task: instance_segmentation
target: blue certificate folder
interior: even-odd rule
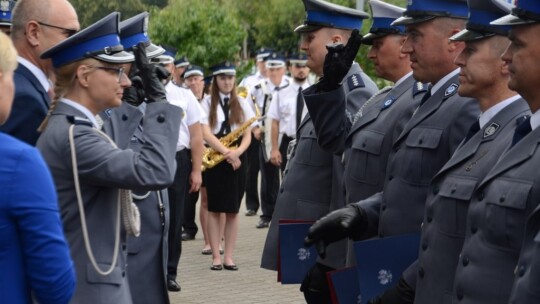
[[[358,303],[358,299],[360,298],[360,292],[358,280],[358,272],[356,267],[347,267],[339,270],[331,271],[327,273],[327,279],[329,283],[332,304],[351,304]]]
[[[380,294],[387,289],[397,284],[404,270],[414,262],[418,256],[420,238],[420,234],[405,235],[362,241],[354,243],[354,248],[357,264],[358,278],[361,296],[361,303],[363,304],[372,298]]]
[[[279,229],[279,243],[278,280],[283,284],[298,284],[302,282],[309,269],[316,263],[317,257],[317,253],[314,246],[304,247],[304,239],[313,222],[284,220],[280,220]]]

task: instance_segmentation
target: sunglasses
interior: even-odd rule
[[[68,37],[70,37],[74,35],[74,34],[78,32],[78,30],[65,28],[63,27],[53,25],[38,21],[37,22],[37,23],[43,26],[49,27],[57,29],[62,30],[62,33]]]

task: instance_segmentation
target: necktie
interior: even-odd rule
[[[223,121],[221,129],[219,133],[223,135],[227,134],[231,132],[231,128],[229,122],[229,97],[226,97],[222,99],[224,100],[220,100],[220,104],[223,110],[225,120]]]
[[[478,119],[477,121],[472,124],[465,138],[464,144],[466,142],[480,130],[480,124]]]
[[[532,131],[531,125],[530,122],[530,116],[525,116],[527,117],[522,117],[517,120],[518,126],[517,124],[512,141],[512,146],[513,146],[528,134]]]
[[[302,113],[304,105],[304,102],[302,96],[302,87],[299,87],[297,96],[296,105],[296,129],[298,128],[301,122],[302,117]]]
[[[422,98],[419,106],[422,106],[432,95],[431,91],[431,87],[430,86],[428,90]]]

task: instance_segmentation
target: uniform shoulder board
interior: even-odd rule
[[[67,119],[69,123],[76,125],[80,125],[92,127],[94,126],[92,122],[86,118],[79,117],[75,116],[66,116]]]
[[[452,83],[445,89],[444,98],[448,98],[452,96],[458,92],[459,84],[455,83]]]
[[[415,96],[421,93],[423,93],[427,92],[429,88],[429,84],[416,81],[413,87],[413,96]]]
[[[351,91],[358,88],[365,87],[365,84],[361,76],[361,74],[354,74],[350,76],[349,76],[347,80],[349,89],[349,91]]]

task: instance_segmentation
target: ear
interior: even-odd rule
[[[331,43],[335,43],[333,44],[340,43],[345,44],[345,40],[343,36],[339,34],[333,34],[331,37]]]
[[[89,85],[89,81],[91,68],[85,65],[82,65],[78,67],[76,71],[76,80],[82,87],[87,88]]]
[[[453,41],[449,39],[448,40],[448,44],[450,53],[451,52],[459,52],[465,47],[465,43],[461,41]],[[453,28],[450,32],[449,38],[453,36],[461,31],[459,28]]]
[[[407,36],[403,35],[405,36],[400,37],[398,42],[400,46],[399,58],[401,59],[405,59],[409,60],[409,54],[408,54],[401,52],[401,48],[402,48],[407,38]]]
[[[42,34],[41,29],[41,28],[37,22],[32,20],[27,23],[25,27],[25,35],[27,40],[30,45],[34,47],[38,47],[40,43],[39,39]]]

